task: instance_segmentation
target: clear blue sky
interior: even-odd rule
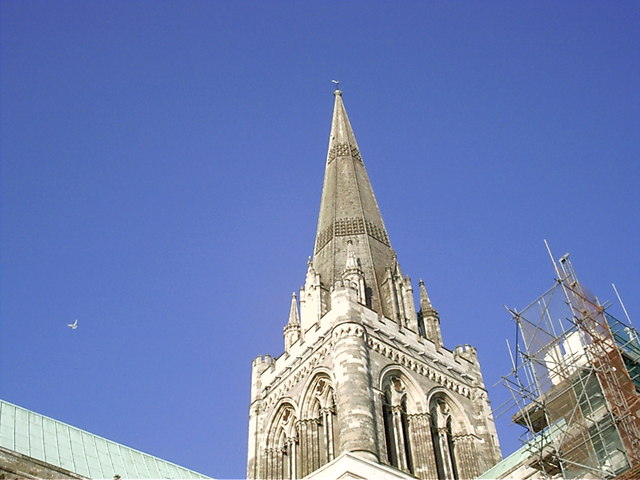
[[[509,393],[494,385],[510,368],[505,342],[515,329],[503,305],[521,308],[552,284],[553,273],[542,239],[548,239],[556,257],[570,251],[581,280],[603,300],[616,300],[610,285],[615,282],[635,322],[640,324],[640,192],[640,10],[637,2],[434,2],[54,1],[0,1],[2,213],[0,395],[9,401],[215,477],[244,476],[251,360],[258,354],[280,355],[291,293],[303,283],[307,257],[312,253],[333,100],[331,79],[341,79],[344,99],[393,244],[406,275],[425,281],[441,319],[446,347],[469,343],[477,346],[493,405],[501,403]],[[519,430],[498,422],[505,455],[515,449]],[[80,326],[74,332],[65,326],[77,318]]]

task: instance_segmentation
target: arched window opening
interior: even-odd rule
[[[300,425],[300,474],[302,478],[335,458],[338,433],[334,395],[334,391],[329,378],[324,375],[320,375],[312,382],[305,398]]]
[[[412,459],[411,448],[411,438],[409,432],[409,426],[407,410],[406,401],[406,397],[402,399],[400,414],[400,423],[402,430],[402,435],[404,442],[404,451],[406,462],[406,467],[409,472],[414,473],[413,463]]]
[[[433,401],[431,410],[432,428],[432,436],[434,447],[438,477],[441,480],[458,479],[458,469],[456,463],[456,458],[455,445],[452,430],[452,420],[451,411],[446,401],[442,398],[438,398]]]
[[[405,388],[399,377],[393,376],[385,389],[383,397],[383,417],[387,450],[387,459],[390,464],[404,471],[414,473],[407,410],[407,401]]]
[[[383,395],[383,414],[385,438],[387,449],[387,458],[389,465],[398,466],[398,461],[396,452],[395,437],[393,433],[393,419],[391,406],[386,395]]]
[[[297,478],[297,447],[298,441],[297,420],[293,408],[289,405],[285,405],[278,410],[275,417],[267,439],[267,447],[265,451],[264,473],[263,478],[273,480],[288,479],[293,480]]]
[[[335,407],[333,390],[327,379],[320,379],[317,384],[314,393],[315,410],[318,412],[318,419],[319,425],[322,430],[321,440],[322,456],[328,463],[335,458]]]
[[[452,468],[453,474],[453,478],[457,479],[459,478],[456,459],[456,455],[454,453],[454,445],[452,429],[452,419],[450,415],[447,420],[447,424],[446,425],[447,429],[447,433],[449,456],[451,459]]]

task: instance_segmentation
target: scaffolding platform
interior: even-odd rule
[[[607,305],[603,305],[579,283],[566,254],[555,265],[558,279],[550,289],[521,311],[509,310],[517,326],[511,373],[503,378],[503,382],[513,395],[510,410],[514,422],[526,428],[524,440],[529,452],[528,465],[539,471],[539,478],[596,479],[627,479],[630,472],[640,470],[640,343],[637,330],[607,312]]]

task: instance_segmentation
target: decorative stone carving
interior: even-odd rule
[[[333,411],[334,404],[334,400],[333,391],[329,384],[325,379],[321,379],[318,384],[314,393],[315,397],[318,401],[321,411],[326,410]]]
[[[333,162],[337,157],[344,156],[350,156],[358,162],[362,163],[362,159],[359,150],[355,147],[345,143],[338,143],[329,150],[327,163]]]
[[[352,217],[348,218],[341,218],[337,219],[317,235],[315,253],[317,253],[331,240],[336,236],[348,236],[362,234],[366,234],[389,247],[390,245],[389,237],[385,229],[381,226],[377,225],[363,217]]]
[[[297,440],[297,435],[296,420],[292,409],[287,409],[284,413],[282,419],[282,428],[284,433],[287,440]]]
[[[402,402],[406,395],[404,386],[399,378],[394,376],[391,380],[391,387],[389,391],[390,395],[390,401],[391,405],[394,409],[402,407]]]

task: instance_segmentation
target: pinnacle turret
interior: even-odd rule
[[[298,311],[297,300],[295,292],[292,294],[290,310],[288,325],[294,325],[292,326],[298,325],[300,324]]]
[[[421,309],[419,313],[419,319],[425,337],[433,342],[438,349],[443,346],[441,331],[440,326],[440,321],[438,312],[433,308],[424,283],[422,279],[419,281],[420,299],[420,305]]]
[[[288,324],[284,328],[285,351],[288,351],[294,343],[300,339],[301,335],[301,328],[299,316],[297,300],[295,292],[292,295]]]
[[[421,311],[425,312],[434,310],[429,297],[423,280],[421,278],[419,281],[420,303]]]

